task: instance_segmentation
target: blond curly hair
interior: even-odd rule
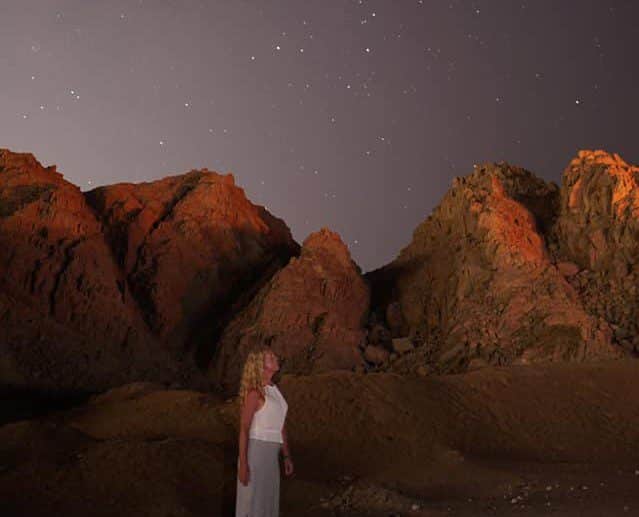
[[[263,384],[263,377],[264,361],[266,354],[274,352],[268,345],[256,345],[248,353],[245,361],[241,378],[238,397],[240,414],[246,398],[249,392],[254,389],[258,390],[262,398],[265,398],[265,390]]]

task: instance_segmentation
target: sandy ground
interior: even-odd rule
[[[281,477],[281,516],[420,516],[541,515],[590,516],[639,515],[639,361],[619,361],[593,364],[568,364],[484,369],[462,375],[438,377],[409,377],[383,373],[365,374],[337,372],[311,376],[284,376],[278,384],[289,404],[287,427],[296,471],[291,478]],[[233,515],[237,452],[237,408],[234,401],[223,401],[215,395],[137,383],[113,390],[80,406],[29,420],[14,421],[0,426],[0,498],[3,515],[102,515],[192,516]]]

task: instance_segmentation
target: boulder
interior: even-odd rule
[[[403,354],[409,351],[414,349],[413,343],[410,338],[407,337],[403,338],[394,338],[392,341],[392,349],[398,354]]]
[[[378,365],[387,362],[389,359],[390,354],[388,350],[380,346],[374,345],[368,345],[365,349],[364,354],[364,358],[368,361],[376,365]]]

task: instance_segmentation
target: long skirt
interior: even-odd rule
[[[238,470],[236,500],[236,517],[279,517],[280,479],[279,452],[282,444],[278,442],[273,442],[249,438],[248,443],[247,457],[249,469],[249,480],[246,486],[239,481],[239,456],[237,463]]]

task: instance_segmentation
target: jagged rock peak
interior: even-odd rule
[[[14,152],[6,148],[0,148],[0,173],[4,172],[15,171],[27,172],[32,173],[36,172],[42,174],[44,178],[48,175],[56,180],[61,180],[64,176],[57,171],[57,166],[53,165],[45,167],[38,161],[32,153],[24,153]]]
[[[465,176],[453,178],[451,190],[465,189],[469,188],[473,190],[479,189],[480,193],[516,197],[523,194],[537,196],[546,194],[550,191],[556,191],[559,187],[553,182],[548,183],[531,172],[521,167],[501,161],[499,162],[488,162],[474,166],[473,172]]]
[[[612,216],[622,220],[628,217],[639,219],[639,167],[628,164],[616,153],[611,154],[601,150],[592,151],[581,150],[564,171],[563,180],[563,186],[562,205],[567,213],[580,214],[585,217],[589,214],[599,214],[606,217]],[[593,196],[594,191],[599,194]]]
[[[292,256],[287,265],[265,283],[245,308],[236,313],[219,340],[210,371],[211,379],[219,382],[222,389],[228,394],[237,392],[243,362],[252,344],[266,343],[273,348],[284,361],[283,371],[287,373],[302,373],[306,374],[334,369],[349,369],[364,365],[359,346],[364,340],[363,324],[368,313],[370,296],[368,288],[357,265],[351,259],[347,248],[338,234],[325,227],[307,236],[299,257]]]
[[[320,247],[323,248],[332,248],[336,246],[340,247],[348,253],[348,249],[338,233],[333,231],[326,227],[322,227],[320,230],[309,234],[303,242],[303,249],[309,250]]]
[[[412,242],[400,251],[399,260],[411,260],[423,253],[425,249],[429,249],[435,236],[440,234],[444,226],[449,233],[444,242],[447,246],[455,234],[455,239],[478,238],[484,231],[488,231],[494,243],[504,244],[501,250],[510,249],[516,254],[523,254],[543,261],[545,254],[541,237],[552,225],[556,217],[559,201],[559,186],[553,182],[547,182],[525,169],[502,161],[476,165],[472,173],[462,177],[455,177],[450,188],[429,216],[414,230]]]
[[[580,150],[575,158],[569,163],[569,170],[579,166],[603,165],[638,171],[638,168],[629,164],[621,158],[620,154],[614,153],[610,153],[604,150]],[[612,172],[617,172],[614,168]]]
[[[212,183],[220,182],[232,186],[237,186],[235,182],[235,177],[233,173],[229,172],[225,174],[215,171],[210,170],[205,167],[198,169],[192,169],[185,173],[173,174],[168,176],[164,176],[161,180],[179,180],[184,179],[197,180],[201,182]],[[155,183],[159,180],[152,180],[148,182],[144,182],[144,184],[149,183]]]
[[[359,266],[352,260],[350,252],[347,246],[338,233],[333,231],[326,227],[322,227],[321,229],[308,235],[302,244],[301,254],[300,258],[309,257],[319,253],[328,253],[336,259],[345,267],[354,267],[359,271]]]

